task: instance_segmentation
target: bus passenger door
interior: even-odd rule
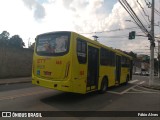
[[[129,67],[130,71],[130,80],[132,80],[132,75],[133,65],[133,61],[131,59]]]
[[[91,46],[88,46],[88,68],[87,83],[87,91],[90,91],[98,88],[98,84],[99,72],[99,49],[96,48]]]
[[[116,56],[116,78],[115,76],[116,80],[115,78],[116,84],[120,84],[121,70],[121,57],[117,55]]]

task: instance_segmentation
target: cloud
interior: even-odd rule
[[[124,30],[115,31],[97,34],[97,35],[102,36],[107,36],[105,37],[107,38],[98,38],[100,39],[99,41],[104,44],[110,46],[114,48],[116,48],[129,51],[131,50],[134,51],[139,48],[143,49],[146,47],[144,46],[149,46],[149,42],[147,37],[138,37],[137,35],[135,40],[128,40],[128,36],[129,32],[134,31],[139,35],[145,35],[139,28],[131,29],[127,30],[127,29],[125,30],[125,28],[136,27],[138,26],[133,22],[126,22],[126,20],[130,20],[134,21],[132,19],[122,6],[117,2],[114,6],[111,13],[109,15],[105,17],[105,19],[102,29],[101,27],[102,32],[104,30],[112,30],[120,28]],[[133,9],[136,13],[137,15],[141,20],[144,25],[146,25],[146,23],[140,12],[141,11],[142,13],[142,9],[140,9],[136,2],[132,0],[128,0],[129,3]],[[113,36],[116,38],[111,37],[107,37],[108,36]],[[147,25],[146,27],[148,27]]]
[[[24,3],[29,9],[34,11],[34,17],[36,20],[40,20],[44,18],[46,13],[45,14],[45,9],[40,3],[35,0],[23,0]]]
[[[15,0],[13,1],[9,0],[0,1],[0,12],[1,16],[0,23],[0,31],[6,30],[12,34],[10,35],[18,34],[22,37],[26,44],[28,43],[27,39],[31,38],[32,43],[36,35],[47,32],[56,31],[74,31],[80,33],[84,33],[102,31],[107,31],[121,28],[126,30],[122,30],[109,32],[96,33],[99,37],[99,42],[106,45],[111,47],[129,51],[130,50],[135,50],[139,48],[145,49],[144,45],[145,46],[149,46],[148,38],[142,37],[138,37],[134,40],[128,40],[128,33],[135,30],[137,34],[143,34],[141,30],[136,28],[132,29],[124,29],[137,26],[133,23],[124,21],[129,19],[132,20],[131,18],[121,5],[117,1],[117,3],[110,3],[112,0],[57,0],[44,0],[39,2],[39,0]],[[144,24],[146,24],[140,12],[142,12],[141,8],[138,8],[136,1],[131,0],[127,0],[133,9],[140,18]],[[150,15],[151,9],[146,6],[144,2],[139,0],[146,10],[148,10],[148,14]],[[95,33],[92,34],[82,34],[85,36],[91,38]],[[159,15],[155,15],[155,20],[156,24],[159,20]],[[155,29],[155,34],[160,33],[157,26]],[[159,4],[156,4],[156,7],[159,11]],[[108,10],[109,7],[112,10]],[[112,4],[113,8],[112,9],[111,5]],[[111,37],[114,36],[115,38]],[[10,2],[10,4],[7,3]]]

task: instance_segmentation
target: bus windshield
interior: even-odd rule
[[[38,38],[36,44],[36,51],[38,55],[50,56],[63,55],[67,53],[69,49],[69,41],[70,35],[65,33],[66,34],[60,33],[52,33],[54,34],[50,34],[42,35],[38,36]]]

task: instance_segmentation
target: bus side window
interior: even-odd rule
[[[101,65],[108,66],[115,66],[115,53],[113,53],[113,52],[103,48],[101,48],[100,61]]]
[[[87,54],[86,56],[87,50],[87,43],[81,39],[78,38],[77,41],[77,54],[78,60],[80,64],[85,64],[87,60]]]
[[[111,66],[115,66],[115,53],[113,52],[111,52],[111,57],[110,55],[111,61]]]
[[[106,66],[107,66],[108,61],[107,60],[106,50],[103,48],[101,48],[100,53],[100,64]]]
[[[128,67],[129,69],[130,61],[127,57],[125,57],[123,56],[121,62],[122,67]]]

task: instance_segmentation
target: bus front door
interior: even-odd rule
[[[98,88],[98,84],[99,70],[99,49],[96,48],[91,46],[88,46],[88,68],[87,83],[87,91],[90,91],[94,90]]]
[[[117,55],[116,56],[116,78],[115,76],[116,79],[115,80],[116,84],[120,84],[121,70],[121,57]]]

